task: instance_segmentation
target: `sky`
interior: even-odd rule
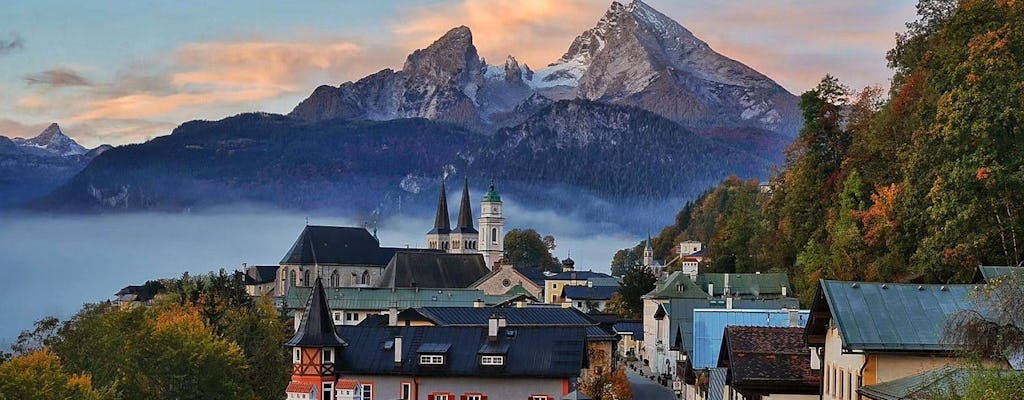
[[[299,2],[248,0],[165,0],[78,1],[37,0],[6,3],[0,12],[0,136],[33,137],[54,121],[61,125],[64,132],[86,146],[135,143],[168,134],[178,124],[195,119],[215,120],[247,111],[287,113],[319,85],[338,85],[386,68],[399,69],[408,53],[428,45],[453,26],[470,26],[479,53],[494,65],[511,55],[536,69],[558,59],[577,35],[594,25],[611,3],[606,0],[306,0]],[[682,24],[720,53],[747,64],[770,77],[796,95],[811,88],[828,72],[855,90],[870,85],[886,87],[891,74],[883,57],[906,22],[914,20],[915,0],[728,0],[647,0],[648,4]]]

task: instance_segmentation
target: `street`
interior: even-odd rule
[[[655,382],[636,373],[627,369],[627,375],[631,385],[633,394],[633,399],[640,400],[674,400],[675,398],[671,390],[660,385]]]

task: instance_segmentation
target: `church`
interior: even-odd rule
[[[481,203],[481,213],[478,222],[480,230],[475,227],[468,183],[465,178],[456,229],[452,229],[448,211],[445,181],[441,185],[434,226],[426,235],[426,249],[412,249],[381,246],[377,237],[362,227],[317,226],[307,225],[278,265],[271,295],[284,295],[289,287],[311,286],[317,274],[322,275],[326,287],[340,287],[393,288],[398,287],[465,288],[490,271],[503,256],[504,222],[501,199],[492,182]]]

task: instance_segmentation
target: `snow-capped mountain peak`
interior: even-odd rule
[[[43,149],[60,156],[82,155],[88,152],[88,150],[69,137],[64,134],[57,123],[52,123],[37,136],[29,139],[15,138],[14,141],[18,145]]]

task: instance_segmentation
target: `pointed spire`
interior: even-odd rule
[[[285,345],[291,347],[338,347],[347,346],[346,342],[338,336],[327,301],[326,295],[321,278],[317,277],[312,290],[299,326],[294,336]]]
[[[440,192],[436,214],[434,229],[429,233],[438,233],[445,234],[450,232],[450,220],[448,210],[445,183],[444,179],[442,179]]]
[[[470,201],[468,182],[468,176],[464,181],[464,186],[462,194],[461,202],[458,220],[458,231],[466,233],[475,232],[475,228],[473,226],[472,207]]]

